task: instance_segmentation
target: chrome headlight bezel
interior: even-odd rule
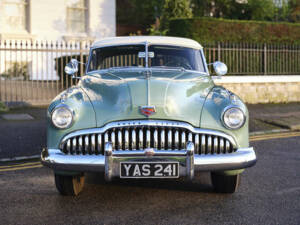
[[[51,113],[51,121],[54,127],[58,128],[59,129],[66,129],[72,126],[72,125],[74,121],[74,115],[75,115],[73,110],[68,106],[64,104],[60,104],[53,109]],[[56,119],[53,117],[58,116],[60,116],[55,113],[58,113],[58,110],[62,110],[62,109],[67,111],[64,111],[70,114],[71,118],[65,125],[61,125],[56,122],[55,123]]]
[[[232,130],[236,130],[239,129],[244,126],[245,123],[247,118],[246,117],[245,113],[240,107],[236,106],[230,106],[225,108],[222,114],[221,120],[225,128]],[[228,119],[228,114],[235,110],[239,110],[238,111],[242,117],[242,120],[238,124],[233,126],[229,124]]]

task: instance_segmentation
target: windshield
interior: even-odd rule
[[[91,57],[88,68],[88,72],[105,69],[114,68],[142,67],[159,68],[177,68],[189,70],[193,70],[201,72],[206,72],[200,50],[190,48],[173,46],[159,45],[152,45],[148,46],[148,67],[146,64],[146,45],[127,45],[123,46],[116,46],[97,48],[92,50],[90,57]]]

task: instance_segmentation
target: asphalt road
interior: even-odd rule
[[[209,174],[205,173],[198,175],[193,183],[181,180],[169,182],[157,181],[142,181],[136,182],[116,181],[112,183],[104,183],[100,177],[104,174],[88,174],[84,191],[81,195],[74,197],[64,197],[59,195],[55,189],[52,171],[46,168],[34,168],[30,169],[11,167],[12,171],[3,169],[8,167],[0,167],[0,224],[215,224],[273,224],[296,225],[300,224],[300,145],[300,137],[295,137],[265,140],[256,139],[252,144],[257,150],[258,161],[255,167],[250,168],[243,173],[241,185],[238,191],[232,195],[213,193],[209,178]]]

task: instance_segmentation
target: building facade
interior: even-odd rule
[[[82,56],[87,54],[88,50],[88,45],[95,40],[116,35],[116,5],[115,0],[0,0],[0,81],[3,81],[0,85],[4,86],[4,81],[34,80],[61,80],[63,75],[63,63],[73,57],[80,55],[78,59],[85,60]]]
[[[0,0],[0,40],[6,40],[11,39],[15,40],[19,39],[26,40],[50,40],[54,41],[87,40],[92,40],[104,37],[116,35],[116,5],[115,0]]]

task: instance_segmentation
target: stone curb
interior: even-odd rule
[[[269,134],[278,133],[292,131],[289,129],[274,129],[272,130],[267,130],[263,131],[251,132],[249,134],[250,138],[252,136],[256,136],[260,135]]]
[[[40,157],[40,155],[34,155],[30,156],[24,156],[16,157],[8,158],[4,158],[0,159],[0,163],[3,162],[13,162],[25,160],[34,159],[39,159]]]

